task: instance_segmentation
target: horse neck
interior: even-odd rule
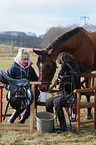
[[[47,48],[48,52],[49,55],[50,53],[53,57],[55,61],[56,60],[58,55],[63,52],[64,52],[68,53],[74,56],[74,53],[77,51],[78,47],[77,47],[79,42],[77,41],[79,40],[78,37],[81,37],[82,33],[84,33],[82,30],[81,32],[74,35],[66,40],[67,39],[63,39],[65,40],[58,45],[57,43],[57,46],[55,45],[52,46],[51,49],[48,50]]]
[[[68,47],[68,45],[66,50],[66,45],[65,43],[64,47],[60,46],[57,48],[53,50],[51,54],[54,60],[56,61],[57,58],[60,53],[64,52],[68,53],[72,55],[74,55],[73,52],[74,54],[74,50],[69,48],[71,48],[71,46]],[[74,46],[73,48],[75,48]],[[65,48],[65,49],[64,50],[64,48]]]

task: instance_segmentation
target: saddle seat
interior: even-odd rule
[[[26,79],[14,79],[8,76],[6,72],[4,70],[0,70],[0,78],[1,82],[3,82],[5,84],[13,84],[17,86],[18,87],[24,87],[28,85],[29,81]]]

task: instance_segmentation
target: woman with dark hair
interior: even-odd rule
[[[58,56],[57,60],[61,65],[61,69],[58,76],[57,80],[55,81],[55,85],[57,85],[61,80],[61,85],[62,93],[56,96],[51,97],[46,100],[46,111],[53,113],[53,107],[55,107],[56,113],[56,114],[58,117],[60,124],[60,130],[56,133],[60,133],[63,132],[67,130],[67,127],[65,117],[63,110],[62,105],[65,100],[65,96],[72,96],[72,94],[70,93],[72,93],[74,89],[79,88],[80,88],[80,79],[81,73],[77,63],[75,61],[72,56],[66,53],[62,53]],[[68,102],[72,101],[72,99],[71,97],[67,100]],[[76,112],[76,110],[73,110],[74,115]],[[66,76],[68,77],[65,77]],[[71,76],[73,77],[70,77]]]

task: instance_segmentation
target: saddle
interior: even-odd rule
[[[27,101],[26,107],[33,103],[33,93],[31,91],[29,81],[26,79],[14,79],[8,76],[6,72],[4,70],[0,70],[0,81],[5,84],[10,86],[6,97],[7,97],[8,102],[6,107],[5,114],[3,119],[4,121],[7,112],[8,106],[10,102],[10,100],[13,98],[11,97],[16,97],[21,99],[25,99],[26,97]],[[8,99],[8,94],[10,94],[10,96]]]
[[[27,79],[14,79],[8,76],[6,72],[4,70],[0,70],[0,81],[5,84],[10,85],[10,90],[12,94],[14,94],[18,87],[24,87],[28,86],[29,82]]]

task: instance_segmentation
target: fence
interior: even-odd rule
[[[1,46],[0,44],[0,57],[11,57],[12,55],[12,57],[16,56],[17,53],[19,48],[21,47],[16,47],[12,45],[6,45],[2,44]],[[33,48],[27,48],[32,55],[37,55],[33,52]]]

